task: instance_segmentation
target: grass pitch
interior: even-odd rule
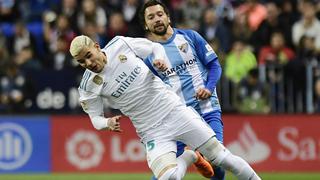
[[[140,174],[107,174],[91,173],[93,174],[87,173],[79,173],[77,174],[73,173],[67,174],[60,173],[58,174],[4,174],[0,175],[0,180],[151,180],[151,174],[142,173]],[[320,180],[320,172],[318,173],[259,173],[259,174],[263,180]],[[185,176],[184,180],[207,180],[204,178],[198,174],[189,173]],[[228,173],[226,180],[237,180],[235,177]]]

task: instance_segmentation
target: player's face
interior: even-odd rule
[[[75,58],[78,63],[83,67],[92,71],[96,73],[98,73],[102,71],[106,63],[106,58],[103,53],[102,53],[98,44],[97,43],[93,46],[88,46],[83,48],[79,54]]]
[[[145,25],[148,30],[152,33],[159,35],[165,35],[167,31],[170,21],[169,17],[167,15],[164,11],[163,7],[160,5],[154,5],[156,6],[151,6],[145,9]]]

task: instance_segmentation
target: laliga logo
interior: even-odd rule
[[[249,123],[245,123],[244,127],[240,132],[238,138],[238,140],[234,141],[227,145],[227,148],[233,153],[242,157],[250,163],[253,164],[261,162],[268,158],[271,150],[267,144],[259,140],[251,127]]]
[[[13,170],[18,168],[24,165],[29,159],[32,153],[32,141],[30,136],[26,129],[19,125],[14,123],[1,123],[0,126],[0,170]]]
[[[104,149],[104,147],[99,137],[94,133],[90,131],[78,130],[80,131],[75,132],[72,136],[66,143],[66,148],[67,158],[70,163],[75,166],[82,170],[83,170],[98,166],[101,161],[103,157]]]

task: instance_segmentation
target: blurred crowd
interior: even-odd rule
[[[218,55],[223,69],[223,74],[218,88],[223,110],[247,113],[309,113],[320,112],[320,1],[314,0],[162,0],[170,8],[170,16],[174,27],[194,29],[202,35],[210,44]],[[72,58],[68,51],[71,40],[77,35],[84,34],[98,42],[103,47],[116,35],[136,37],[148,37],[146,33],[139,22],[139,9],[145,0],[0,0],[0,111],[12,113],[17,112],[24,112],[31,106],[36,86],[32,82],[32,78],[28,78],[29,72],[38,71],[44,73],[51,71],[59,72],[66,71],[74,71],[81,77],[82,71]],[[77,81],[79,77],[69,77]]]

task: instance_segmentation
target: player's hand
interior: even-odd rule
[[[153,61],[153,66],[160,70],[161,71],[165,71],[167,69],[167,65],[165,64],[164,60],[157,59]]]
[[[117,116],[112,117],[108,120],[107,125],[108,125],[107,129],[111,131],[118,132],[122,132],[121,128],[120,127],[120,123],[119,121],[121,117],[121,115],[119,115]]]
[[[201,88],[197,90],[195,97],[197,99],[202,100],[209,99],[207,98],[211,97],[212,93],[210,92],[211,91],[205,88]]]

